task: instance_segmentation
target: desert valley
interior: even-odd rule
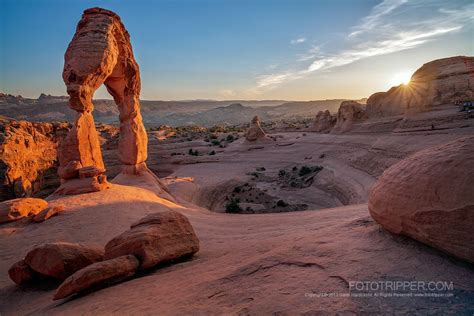
[[[85,10],[65,54],[63,75],[65,96],[40,95],[38,99],[10,95],[7,90],[0,94],[1,135],[0,170],[0,315],[48,314],[193,315],[472,315],[474,311],[474,80],[474,56],[450,56],[421,63],[408,82],[354,101],[346,98],[310,101],[272,100],[211,100],[165,101],[140,100],[141,77],[126,25],[116,13],[99,7]],[[105,85],[113,99],[93,99],[96,90]]]

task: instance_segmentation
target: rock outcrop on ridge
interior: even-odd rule
[[[379,92],[372,95],[368,98],[366,110],[369,117],[378,117],[407,114],[431,110],[434,106],[452,103],[459,101],[471,100],[474,95],[474,57],[462,56],[453,57],[435,60],[425,64],[412,75],[410,83],[406,85],[400,85],[392,88],[386,92]]]
[[[364,105],[354,101],[343,101],[340,106],[338,112],[336,116],[336,122],[331,132],[342,133],[350,131],[354,123],[362,121],[366,119],[366,113],[365,115]]]
[[[309,129],[310,131],[319,132],[326,132],[331,130],[334,126],[336,122],[336,117],[331,115],[331,114],[328,109],[325,111],[319,111],[316,116],[311,127]]]
[[[250,142],[254,142],[259,140],[263,140],[267,139],[267,135],[266,134],[263,130],[260,125],[260,120],[258,116],[255,116],[252,120],[248,129],[245,136],[246,140]]]
[[[386,229],[394,233],[405,235],[466,260],[474,263],[474,169],[472,165],[474,158],[474,136],[468,136],[448,143],[421,151],[405,159],[386,170],[373,188],[369,198],[369,210],[372,217]]]

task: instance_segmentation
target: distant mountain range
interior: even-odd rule
[[[268,120],[288,119],[292,118],[314,116],[318,111],[327,109],[331,112],[336,112],[340,104],[344,99],[334,99],[330,100],[300,101],[270,100],[234,100],[226,101],[204,100],[174,101],[161,101],[141,100],[141,110],[144,122],[148,127],[157,126],[163,124],[174,126],[187,125],[193,125],[210,126],[218,124],[226,124],[231,125],[249,122],[253,116],[258,115],[263,121]],[[37,99],[32,99],[0,93],[0,114],[14,119],[34,121],[73,121],[76,113],[68,107],[68,96],[54,96],[43,94]],[[96,121],[113,124],[118,122],[118,109],[113,100],[100,99],[102,100],[94,100],[94,116]],[[358,102],[365,103],[366,99],[358,100]]]

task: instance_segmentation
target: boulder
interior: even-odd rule
[[[474,75],[474,57],[462,56],[451,57],[435,60],[425,64],[415,72],[412,76],[409,84],[393,87],[386,92],[379,92],[372,95],[368,98],[366,110],[369,117],[379,117],[408,114],[431,110],[434,106],[453,103],[457,101],[462,101],[471,100],[474,95],[472,84],[472,79]]]
[[[35,274],[33,270],[26,264],[24,260],[20,260],[11,266],[8,272],[10,279],[18,285],[21,285],[26,284],[30,282],[35,279]]]
[[[264,140],[268,139],[266,134],[263,130],[260,125],[260,121],[258,116],[255,116],[252,120],[250,124],[250,126],[246,133],[245,137],[247,141],[252,142],[254,142],[260,140]]]
[[[61,280],[63,280],[77,271],[95,262],[102,261],[104,252],[102,248],[98,247],[81,244],[77,244],[62,242],[55,243],[50,243],[41,245],[31,250],[26,256],[24,260],[27,265],[33,270],[39,274]]]
[[[139,266],[139,261],[134,255],[126,255],[111,259],[94,263],[76,272],[67,278],[57,289],[53,299],[56,300],[61,299],[76,293],[98,288],[119,282],[134,275]]]
[[[51,206],[38,213],[33,219],[36,223],[42,222],[49,219],[50,218],[57,215],[65,210],[65,209],[64,205],[54,205],[56,206]]]
[[[369,210],[372,217],[383,227],[393,233],[405,235],[463,259],[474,263],[474,169],[472,165],[474,158],[474,136],[467,136],[446,144],[421,151],[405,159],[386,170],[374,186],[369,197]]]
[[[151,214],[131,225],[131,229],[114,238],[106,244],[104,257],[106,260],[130,254],[135,255],[140,262],[140,269],[145,269],[180,258],[190,256],[199,251],[199,241],[188,219],[182,214],[172,211]]]
[[[42,199],[36,198],[17,198],[19,199],[8,200],[0,203],[0,223],[3,223],[20,219],[31,215],[35,215],[39,213],[43,210],[47,208],[48,202]]]
[[[343,101],[340,106],[338,112],[336,116],[336,122],[331,132],[337,132],[342,133],[350,131],[354,123],[360,122],[366,119],[366,115],[365,114],[364,105],[354,101]]]
[[[324,132],[329,131],[332,129],[336,122],[336,117],[332,116],[328,110],[324,111],[319,111],[316,116],[312,126],[311,126],[309,130],[311,131],[318,132]]]

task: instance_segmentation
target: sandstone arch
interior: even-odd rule
[[[60,146],[59,155],[59,174],[63,184],[63,190],[59,189],[58,193],[67,193],[64,184],[80,177],[87,192],[87,187],[92,188],[89,192],[107,188],[108,184],[103,173],[105,171],[98,136],[94,125],[92,97],[94,93],[103,83],[119,108],[120,129],[119,154],[123,173],[138,173],[143,170],[147,170],[145,162],[147,158],[147,136],[140,112],[139,96],[140,92],[140,78],[138,65],[134,57],[129,35],[118,15],[108,10],[97,8],[86,9],[77,27],[75,34],[66,51],[63,76],[70,97],[69,106],[77,112],[74,126]],[[89,172],[79,172],[87,166]]]

